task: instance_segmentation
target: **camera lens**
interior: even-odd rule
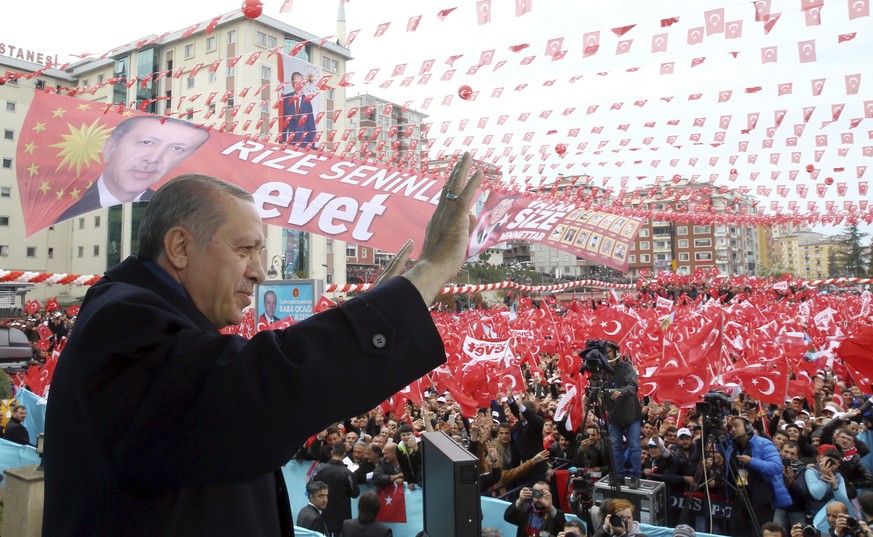
[[[539,499],[543,497],[543,492],[544,491],[536,489],[532,490],[532,498],[535,499]]]
[[[609,516],[609,521],[610,525],[614,527],[619,527],[624,525],[624,517],[614,514]]]

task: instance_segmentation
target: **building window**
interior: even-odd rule
[[[707,238],[703,239],[694,239],[694,247],[697,248],[711,248],[712,246],[712,242],[711,238]]]
[[[187,79],[187,89],[191,89],[195,87],[195,79],[193,76],[189,76]]]
[[[86,79],[82,79],[81,85],[84,87],[88,87],[90,85],[89,83],[89,79],[85,78]]]
[[[101,223],[101,217],[99,216],[95,216],[94,219],[94,226],[95,228],[99,228]]]
[[[43,90],[45,87],[45,81],[40,79],[37,79],[35,85],[37,90]]]
[[[78,221],[78,227],[80,230],[84,229],[85,225],[85,219],[83,218],[79,218]]]
[[[189,43],[184,46],[184,57],[187,59],[192,58],[194,55],[194,45],[193,43]]]
[[[261,79],[264,81],[270,81],[271,79],[271,71],[270,67],[265,66],[261,66]]]
[[[9,112],[15,112],[16,110],[16,103],[14,102],[7,101],[6,106],[6,111]]]
[[[355,258],[357,253],[356,248],[356,246],[352,244],[346,246],[346,257]]]
[[[193,120],[194,116],[194,112],[193,108],[188,108],[186,111],[186,119],[189,121]]]
[[[4,139],[7,140],[14,140],[14,131],[10,129],[4,129]]]
[[[97,80],[99,84],[102,84],[104,82],[105,78],[104,74],[98,74],[97,76]]]
[[[236,30],[232,30],[227,33],[227,43],[228,45],[236,43]]]
[[[690,259],[690,254],[687,252],[680,252],[678,255],[678,260],[681,262],[688,262]]]
[[[235,66],[228,66],[227,69],[227,77],[230,78],[235,76]]]
[[[99,257],[100,253],[100,249],[99,245],[93,245],[93,256],[95,257]]]
[[[661,253],[662,254],[655,254],[655,261],[669,261],[671,260],[669,254],[665,254]]]
[[[683,248],[688,248],[689,246],[689,240],[687,239],[679,239],[678,242],[678,246],[680,249]]]
[[[35,258],[37,254],[37,248],[32,246],[28,246],[27,248],[26,246],[26,257],[31,258]]]
[[[707,225],[697,225],[693,226],[693,233],[696,234],[707,234],[711,233],[711,226]]]
[[[265,47],[267,44],[267,34],[263,32],[259,31],[257,32],[256,33],[256,45],[263,46]]]
[[[330,58],[326,56],[322,56],[322,67],[325,69],[330,69]]]
[[[639,237],[649,237],[649,229],[645,228],[643,228],[639,230]]]
[[[640,257],[640,262],[643,263],[649,263],[650,261],[650,255],[648,254],[641,254]]]
[[[688,233],[688,227],[686,226],[678,226],[676,229],[678,235],[687,235]]]
[[[711,262],[712,260],[712,253],[710,252],[695,252],[695,261],[704,261]]]
[[[217,40],[215,36],[211,36],[207,38],[206,43],[206,48],[207,52],[215,51],[217,48]]]
[[[337,60],[331,60],[332,71],[337,72],[339,71],[339,61]]]
[[[650,248],[650,241],[641,241],[639,244],[639,249],[642,250],[649,250]]]
[[[0,245],[0,257],[7,257],[9,254],[9,246],[7,245]]]
[[[628,262],[629,264],[633,264],[636,263],[636,255],[632,254],[628,256]]]
[[[654,245],[655,249],[660,250],[666,249],[670,247],[670,241],[664,240],[658,240],[653,243],[655,244]]]
[[[8,227],[9,225],[9,217],[7,216],[0,216],[0,227]]]
[[[84,256],[84,248],[83,246],[79,246],[77,249],[77,254],[78,258],[83,258]]]
[[[361,258],[365,258],[369,255],[368,254],[367,248],[363,248],[362,246],[361,251]]]
[[[3,158],[2,161],[2,167],[5,169],[11,169],[12,167],[12,159],[8,158]]]
[[[10,198],[11,196],[11,187],[6,186],[2,186],[1,188],[0,186],[0,197],[5,198]]]
[[[53,259],[54,255],[54,248],[52,247],[48,247],[47,250],[47,258],[49,259]]]
[[[217,81],[217,72],[215,71],[209,71],[208,74],[208,83],[213,83]]]

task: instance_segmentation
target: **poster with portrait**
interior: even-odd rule
[[[315,307],[318,300],[323,295],[324,285],[323,279],[297,279],[293,280],[274,280],[257,285],[254,307],[256,323],[256,331],[286,328],[311,316],[315,313]]]
[[[319,115],[324,112],[322,92],[318,91],[316,86],[323,74],[322,69],[301,59],[285,54],[278,54],[278,74],[282,89],[281,119],[278,124],[283,141],[290,144],[298,144],[302,147],[311,147],[318,141],[317,130]]]
[[[541,243],[591,261],[611,267],[624,272],[628,270],[628,252],[638,234],[642,221],[623,215],[584,209],[575,204],[560,200],[550,201],[520,194],[492,191],[484,204],[469,243],[467,253],[469,259],[495,244],[514,240]]]

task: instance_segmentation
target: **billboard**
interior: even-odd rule
[[[278,57],[278,72],[282,97],[281,114],[281,120],[279,126],[282,141],[291,144],[298,144],[302,147],[311,148],[317,141],[316,117],[324,111],[322,94],[316,88],[316,84],[322,75],[322,70],[314,65],[301,59],[281,53]]]
[[[310,279],[301,280],[276,280],[263,283],[257,286],[254,305],[256,316],[256,331],[276,329],[281,329],[301,321],[313,315],[317,301],[323,295],[324,285],[322,280]]]

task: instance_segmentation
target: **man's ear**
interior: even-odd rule
[[[179,226],[175,226],[168,231],[164,237],[164,253],[169,264],[176,270],[184,270],[188,264],[188,250],[194,246],[193,241],[193,236],[185,229]]]

